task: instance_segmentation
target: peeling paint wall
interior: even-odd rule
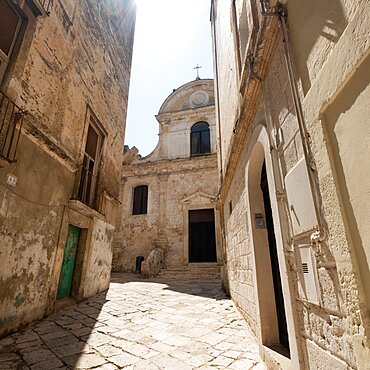
[[[86,281],[84,289],[84,296],[87,297],[91,296],[101,291],[108,289],[110,281],[110,274],[112,263],[112,254],[114,227],[111,225],[99,219],[94,219],[94,225],[92,231],[92,238],[91,242],[92,246],[91,253],[89,261],[88,270],[86,274]]]
[[[80,241],[81,259],[76,266],[79,284],[73,288],[72,299],[82,299],[107,288],[111,269],[112,243],[119,196],[119,181],[121,168],[136,9],[134,3],[128,0],[118,2],[51,1],[50,15],[46,16],[36,16],[24,1],[16,1],[14,7],[21,16],[23,21],[11,59],[0,86],[1,90],[17,105],[27,110],[17,152],[17,161],[13,163],[0,159],[0,241],[1,247],[0,304],[1,336],[52,312],[57,305],[56,296],[69,223],[81,228],[85,239]],[[90,114],[94,115],[104,136],[97,188],[98,199],[94,210],[77,200],[78,170],[82,164],[86,142]],[[18,179],[15,187],[7,183],[9,173]]]

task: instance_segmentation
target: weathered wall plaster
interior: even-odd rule
[[[136,8],[130,0],[124,0],[118,4],[82,1],[78,3],[53,1],[49,16],[35,17],[24,1],[15,1],[15,7],[24,19],[12,58],[1,84],[1,90],[16,104],[26,109],[27,113],[19,143],[16,163],[10,164],[5,161],[0,162],[0,219],[1,257],[0,296],[0,336],[41,317],[56,305],[56,293],[67,235],[68,222],[84,229],[88,237],[85,241],[83,258],[77,266],[81,286],[75,288],[76,292],[75,299],[82,299],[107,288],[109,277],[112,252],[112,237],[119,194],[119,180],[121,168],[124,135]],[[101,127],[104,134],[102,157],[99,172],[99,199],[96,211],[76,201],[69,202],[75,195],[75,181],[77,170],[82,164],[89,122],[89,112],[93,112]],[[15,188],[6,183],[8,174],[14,175],[18,178]],[[73,211],[82,217],[72,216]]]

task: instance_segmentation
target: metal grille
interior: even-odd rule
[[[79,182],[77,195],[77,199],[92,208],[97,209],[97,198],[98,178],[90,171],[85,166],[81,166],[79,172]]]
[[[0,91],[0,156],[6,159],[11,162],[14,162],[16,159],[16,154],[19,141],[24,118],[25,111],[19,107],[8,98],[4,93]]]
[[[309,273],[308,264],[306,263],[302,263],[302,265],[303,273],[307,274]]]

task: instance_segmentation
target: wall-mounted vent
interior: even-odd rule
[[[312,303],[319,304],[320,302],[317,280],[316,262],[312,252],[312,248],[310,244],[301,244],[296,247],[297,264],[301,266],[299,282],[299,293],[301,298]]]
[[[303,273],[307,274],[309,273],[308,264],[306,263],[302,263],[302,267]]]

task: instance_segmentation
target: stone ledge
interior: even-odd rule
[[[15,164],[15,162],[12,162],[2,157],[0,157],[0,169],[3,168],[8,168]]]
[[[105,215],[91,208],[85,204],[78,200],[72,199],[70,199],[68,204],[71,209],[87,217],[92,218],[97,218],[105,221]]]

